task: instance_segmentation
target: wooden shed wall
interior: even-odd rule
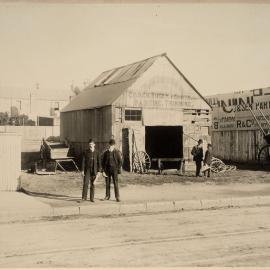
[[[186,114],[181,111],[177,113],[183,114],[183,120],[177,124],[173,124],[176,126],[183,126],[183,153],[184,157],[187,161],[192,159],[191,153],[192,147],[196,144],[199,139],[203,139],[205,144],[204,147],[206,150],[206,145],[211,142],[211,138],[209,134],[209,130],[211,123],[210,118],[210,114],[206,116],[206,115],[195,116],[191,114]],[[116,140],[118,148],[122,151],[124,137],[123,139],[123,129],[129,129],[130,133],[134,131],[136,141],[137,151],[145,151],[145,127],[143,119],[140,121],[124,121],[124,112],[125,108],[113,107],[112,111],[113,127],[113,136]],[[210,119],[207,123],[205,119]],[[173,110],[176,115],[177,111]],[[120,109],[120,113],[116,112]],[[160,124],[164,126],[164,123]],[[169,127],[172,124],[168,124]],[[156,124],[156,119],[154,121]],[[134,151],[134,146],[132,150]]]
[[[170,63],[166,58],[162,57],[155,61],[155,62],[142,76],[137,79],[135,83],[130,86],[128,90],[123,93],[114,103],[115,106],[138,107],[146,108],[169,109],[183,109],[187,108],[200,109],[211,109],[207,102],[195,91]]]
[[[191,161],[193,158],[192,154],[191,156],[191,151],[194,145],[196,145],[199,139],[203,139],[204,145],[204,149],[206,149],[208,143],[211,143],[211,137],[209,133],[210,132],[211,120],[211,115],[209,112],[209,115],[204,115],[196,116],[189,114],[184,114],[183,133],[183,150],[185,159]]]
[[[99,151],[103,151],[112,135],[112,121],[111,106],[107,106],[105,107],[92,109],[90,110],[85,110],[66,112],[61,113],[61,126],[60,133],[61,141],[68,139],[75,147],[75,152],[78,156],[85,148],[90,137],[96,141],[97,148]]]
[[[213,131],[212,133],[213,155],[223,160],[233,161],[238,162],[252,162],[256,161],[258,156],[258,152],[261,146],[265,144],[262,133],[258,130],[234,130],[230,131]]]
[[[122,137],[121,133],[123,128],[130,128],[134,130],[137,142],[138,150],[145,151],[145,126],[183,126],[183,144],[184,156],[187,160],[192,159],[190,152],[192,148],[199,138],[205,139],[205,145],[211,140],[209,134],[209,128],[211,124],[211,108],[207,103],[178,72],[165,57],[159,59],[123,94],[112,104],[116,107],[113,111],[113,117],[117,122],[114,124],[113,133],[120,147],[122,143]],[[125,122],[123,114],[125,108],[135,108],[142,109],[142,114],[143,118],[141,122]],[[209,114],[194,115],[195,111],[200,109],[204,111],[208,110]],[[117,118],[118,113],[114,113],[117,108],[122,110],[122,119]]]

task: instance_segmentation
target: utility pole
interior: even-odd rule
[[[32,111],[31,108],[32,101],[31,98],[32,100],[31,91],[30,89],[30,94],[29,99],[30,97],[30,104],[29,102],[30,107],[29,105],[30,109],[30,115]]]

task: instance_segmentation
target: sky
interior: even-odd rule
[[[204,95],[260,88],[270,86],[270,4],[211,3],[151,4],[79,4],[13,3],[0,3],[0,96],[13,93],[18,95],[32,91],[43,91],[54,96],[57,93],[70,93],[71,85],[80,86],[92,80],[103,71],[166,52],[169,57],[197,89]]]

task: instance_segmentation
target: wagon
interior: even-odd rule
[[[77,171],[79,171],[79,169],[74,160],[76,158],[70,155],[71,149],[71,148],[59,143],[50,143],[47,141],[43,139],[41,143],[40,154],[41,161],[42,163],[42,169],[40,170],[37,169],[37,162],[35,166],[37,175],[38,174],[48,174],[55,173],[55,172],[58,166],[62,171],[66,171],[64,167],[63,168],[63,163],[70,162],[71,162]],[[53,172],[50,172],[46,170],[46,165],[49,161],[56,165],[54,167]]]
[[[266,168],[270,168],[270,134],[266,134],[265,136],[264,134],[264,139],[266,143],[266,144],[262,146],[259,150],[258,159],[259,163],[261,166],[262,167],[266,169]]]

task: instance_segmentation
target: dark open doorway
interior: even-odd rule
[[[145,147],[146,151],[150,156],[152,158],[179,158],[183,157],[183,130],[182,126],[145,126]]]
[[[151,159],[162,158],[183,158],[183,130],[182,126],[145,126],[145,149]],[[176,164],[165,164],[164,162],[164,166],[168,168],[172,166],[173,168]]]

